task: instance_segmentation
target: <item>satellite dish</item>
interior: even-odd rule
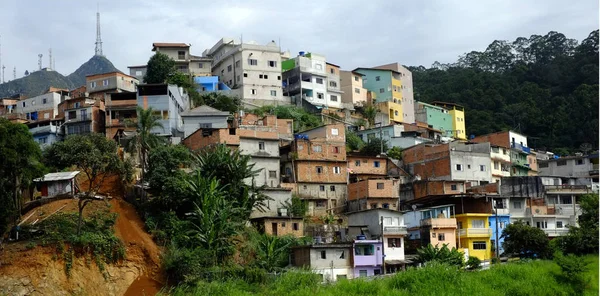
[[[412,209],[415,210],[416,210],[417,206],[416,205],[412,205]]]

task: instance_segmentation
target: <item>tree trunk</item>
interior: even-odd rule
[[[142,202],[145,202],[146,200],[146,196],[144,186],[145,173],[146,165],[146,154],[143,148],[140,154],[141,154],[142,161],[141,166],[141,198]]]
[[[79,211],[77,229],[77,236],[80,236],[81,232],[82,220],[83,220],[82,216],[83,214],[83,210],[85,206],[85,204],[81,198],[78,203],[78,209]]]

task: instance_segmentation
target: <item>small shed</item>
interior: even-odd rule
[[[79,171],[71,171],[69,172],[65,172],[51,173],[47,174],[43,177],[34,179],[34,181],[37,185],[38,190],[41,194],[42,198],[47,198],[52,197],[63,194],[69,194],[73,197],[76,192],[76,181],[75,177],[81,172]]]

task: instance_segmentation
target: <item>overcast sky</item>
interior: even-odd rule
[[[212,46],[222,37],[242,37],[244,41],[255,40],[263,45],[272,40],[281,41],[282,50],[290,50],[294,56],[299,51],[310,51],[326,55],[328,62],[340,65],[343,69],[397,62],[407,65],[423,65],[429,67],[434,61],[453,62],[461,54],[474,50],[482,51],[494,40],[513,40],[520,36],[541,35],[553,30],[580,41],[598,27],[598,0],[561,1],[555,0],[530,1],[520,0],[467,0],[411,1],[389,0],[253,1],[205,1],[99,0],[104,55],[110,59],[120,70],[127,72],[127,66],[145,64],[152,53],[150,45],[154,42],[183,42],[192,44],[192,54],[200,55],[204,49]],[[12,79],[13,66],[17,68],[17,77],[21,77],[25,70],[37,70],[38,53],[43,53],[43,67],[48,66],[48,49],[52,48],[57,70],[67,76],[94,54],[96,26],[96,3],[92,1],[69,0],[47,1],[0,0],[0,31],[2,50],[2,62],[6,67],[6,79]]]

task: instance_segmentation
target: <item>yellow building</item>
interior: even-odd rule
[[[398,123],[402,123],[403,121],[403,111],[402,106],[400,103],[388,102],[390,101],[386,102],[376,103],[376,107],[380,110],[380,112],[388,115],[389,117],[390,123],[394,122]]]
[[[457,240],[459,249],[468,249],[468,255],[479,258],[481,260],[491,260],[492,256],[491,249],[491,242],[492,230],[489,226],[489,218],[492,214],[470,213],[455,215],[458,225]]]
[[[464,107],[453,103],[439,102],[437,101],[432,103],[433,105],[441,107],[447,109],[452,119],[453,137],[457,139],[466,140],[467,138],[465,123]]]

